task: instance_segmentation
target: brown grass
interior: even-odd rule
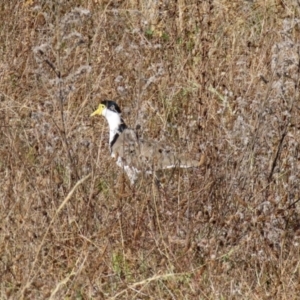
[[[144,1],[130,0],[122,1],[80,0],[62,1],[1,1],[0,48],[0,205],[0,299],[298,299],[300,292],[300,232],[299,173],[300,163],[299,72],[300,9],[298,1],[224,1]],[[109,155],[107,143],[107,124],[102,118],[90,119],[89,114],[103,98],[114,99],[123,108],[125,121],[132,127],[141,126],[141,135],[146,138],[165,141],[183,152],[187,150],[196,157],[206,155],[206,163],[201,169],[168,171],[160,174],[162,186],[158,189],[151,177],[142,178],[134,187],[130,187]]]

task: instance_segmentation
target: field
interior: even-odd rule
[[[169,0],[85,0],[56,1],[36,0],[1,0],[0,5],[0,228],[0,299],[300,299],[300,103],[299,98],[300,62],[300,3],[295,0],[211,0],[207,1]],[[152,176],[141,176],[133,186],[109,154],[107,121],[102,117],[89,117],[103,99],[113,99],[120,105],[125,122],[146,139],[162,142],[182,153],[186,152],[203,163],[200,168],[159,171],[156,175],[160,183]]]

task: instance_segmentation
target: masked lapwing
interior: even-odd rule
[[[121,109],[114,101],[106,100],[101,102],[97,109],[90,116],[101,115],[105,117],[109,126],[109,147],[111,155],[115,159],[118,166],[124,169],[132,185],[136,181],[139,173],[144,173],[151,174],[154,170],[158,170],[174,168],[186,168],[197,167],[203,164],[199,161],[187,159],[187,154],[181,154],[168,150],[159,143],[151,142],[139,139],[135,131],[127,127],[121,116]]]

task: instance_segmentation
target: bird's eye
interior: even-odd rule
[[[110,110],[115,111],[116,111],[115,107],[116,106],[112,105],[110,106]]]

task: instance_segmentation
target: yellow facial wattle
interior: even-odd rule
[[[96,110],[90,115],[91,117],[97,115],[102,115],[102,113],[105,107],[105,105],[101,104],[100,104]]]

